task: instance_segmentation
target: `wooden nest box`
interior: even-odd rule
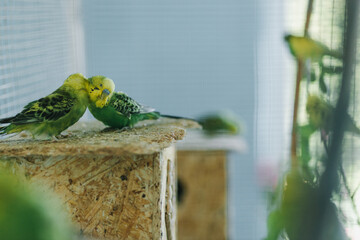
[[[40,141],[22,138],[0,141],[0,166],[9,168],[18,175],[22,176],[31,182],[42,185],[56,193],[62,200],[79,231],[85,235],[98,239],[175,239],[176,233],[176,186],[175,153],[174,142],[183,138],[185,134],[185,128],[193,128],[200,127],[195,122],[184,120],[168,120],[164,119],[146,126],[137,127],[131,130],[121,132],[117,131],[101,132],[105,125],[98,123],[78,123],[69,130],[70,136],[56,141]]]
[[[177,217],[178,223],[178,240],[185,240],[191,239],[202,240],[223,240],[228,239],[227,208],[228,195],[227,190],[229,175],[228,177],[227,167],[229,160],[229,155],[232,151],[239,154],[246,152],[247,146],[244,140],[238,136],[223,135],[209,136],[204,135],[201,131],[190,130],[185,140],[177,143],[177,162],[179,190],[179,197]]]

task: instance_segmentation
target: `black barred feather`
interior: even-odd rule
[[[72,107],[74,103],[75,98],[71,96],[68,92],[59,90],[48,96],[32,102],[28,104],[24,107],[23,111],[12,117],[0,119],[0,123],[5,124],[10,123],[8,124],[23,125],[21,124],[35,123],[47,121],[54,121],[60,118],[70,112]]]
[[[129,116],[133,114],[155,113],[160,116],[163,117],[175,119],[185,119],[189,120],[196,121],[196,120],[190,118],[186,118],[178,116],[168,115],[163,115],[158,112],[153,108],[146,106],[144,106],[133,99],[124,93],[120,92],[115,92],[112,97],[111,100],[110,105],[114,108],[120,113],[126,116]]]
[[[0,119],[0,134],[5,134],[8,136],[25,131],[29,132],[34,138],[45,139],[50,139],[63,131],[78,121],[85,112],[89,102],[89,98],[87,88],[88,80],[81,74],[77,73],[69,76],[59,88],[49,95],[27,104],[21,112],[12,117]]]
[[[196,122],[197,120],[189,118],[178,116],[169,115],[165,115],[161,114],[161,117],[169,118],[176,119],[184,119],[194,121]]]
[[[0,123],[3,124],[9,123],[16,117],[8,117],[10,118],[6,118],[0,119]]]
[[[5,129],[6,131],[6,127],[0,127],[0,136],[6,134]]]
[[[118,93],[114,93],[113,97],[111,99],[110,105],[116,109],[117,111],[126,116],[130,116],[131,114],[144,113],[150,112],[152,111],[148,111],[146,112],[141,110],[145,110],[146,108],[124,93],[120,92],[116,92]]]
[[[121,129],[127,127],[131,128],[140,121],[147,120],[154,120],[158,119],[163,116],[164,117],[179,119],[187,119],[181,117],[166,115],[162,115],[153,108],[142,105],[124,93],[120,92],[114,92],[112,96],[108,105],[102,108],[98,108],[94,103],[89,105],[89,109],[95,118],[107,125],[113,128]]]

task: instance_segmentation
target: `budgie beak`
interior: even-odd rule
[[[108,89],[104,89],[102,92],[101,97],[102,100],[106,99],[110,94],[110,91]]]
[[[97,100],[95,104],[97,106],[95,107],[102,108],[106,105],[107,101],[108,103],[108,98],[110,94],[110,91],[108,89],[104,89],[101,94],[99,100]]]

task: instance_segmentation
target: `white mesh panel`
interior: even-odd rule
[[[61,85],[68,75],[75,72],[85,72],[84,63],[83,36],[81,23],[78,12],[79,1],[67,0],[37,0],[39,1],[26,0],[22,1],[4,0],[0,2],[0,118],[13,115],[20,111],[25,104],[31,101],[42,97],[50,93]]]

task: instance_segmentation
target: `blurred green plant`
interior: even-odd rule
[[[333,126],[334,116],[334,112],[335,108],[328,103],[319,96],[315,95],[309,95],[307,99],[306,107],[306,111],[308,114],[309,124],[315,129],[322,131],[326,134],[328,134]],[[347,112],[344,118],[345,130],[352,133],[360,134],[360,130],[351,116]]]
[[[0,239],[9,240],[67,240],[74,239],[74,234],[69,224],[71,221],[64,216],[64,211],[60,208],[61,204],[51,197],[33,186],[24,182],[2,170],[0,172]]]
[[[329,135],[333,125],[334,117],[334,112],[335,108],[325,101],[321,96],[315,95],[309,95],[307,99],[306,107],[306,111],[308,115],[308,124],[303,125],[298,127],[299,139],[300,150],[299,157],[302,168],[309,170],[309,163],[311,159],[310,146],[310,139],[313,134],[320,131],[321,141],[323,142],[326,152],[329,139]],[[352,133],[360,134],[360,130],[357,126],[353,118],[347,113],[344,118],[345,130]]]
[[[282,192],[279,206],[269,213],[267,222],[268,230],[268,235],[266,240],[277,240],[281,235],[285,235],[292,240],[333,240],[346,239],[346,235],[338,216],[338,211],[336,206],[332,202],[326,213],[326,222],[323,223],[328,227],[323,228],[320,239],[316,237],[316,233],[321,216],[319,211],[321,202],[319,200],[319,190],[317,185],[307,181],[305,181],[301,173],[296,170],[294,170],[287,173],[284,183],[282,185]]]
[[[339,240],[348,239],[342,225],[344,220],[339,217],[341,210],[334,203],[335,198],[342,199],[341,189],[345,189],[353,208],[358,224],[360,223],[356,205],[353,198],[355,190],[352,194],[342,165],[342,146],[345,131],[360,135],[360,130],[351,116],[347,112],[350,96],[350,88],[354,70],[356,48],[359,1],[346,0],[346,13],[345,35],[340,37],[344,40],[344,55],[340,52],[330,50],[323,44],[308,37],[308,29],[312,8],[313,0],[309,0],[304,33],[304,37],[299,37],[288,35],[285,38],[289,45],[290,52],[296,57],[298,68],[294,101],[294,110],[291,153],[291,169],[287,172],[283,182],[281,182],[272,196],[271,210],[268,216],[268,233],[266,240],[288,239],[293,240]],[[307,68],[307,91],[313,82],[316,72],[320,73],[318,80],[318,91],[314,94],[305,93],[308,95],[306,106],[308,122],[300,127],[297,123],[297,114],[299,106],[300,84],[305,61]],[[310,149],[311,138],[318,131],[323,148],[323,156],[313,155]],[[325,84],[331,79],[326,79],[328,74],[339,80],[338,84],[334,84],[331,98],[329,92],[329,87]],[[330,65],[325,65],[322,58],[327,55],[338,60],[329,61]],[[336,99],[336,107],[323,99]],[[311,68],[311,60],[318,67],[317,71]],[[315,164],[310,164],[311,160],[317,160]],[[339,60],[344,60],[339,65]]]

